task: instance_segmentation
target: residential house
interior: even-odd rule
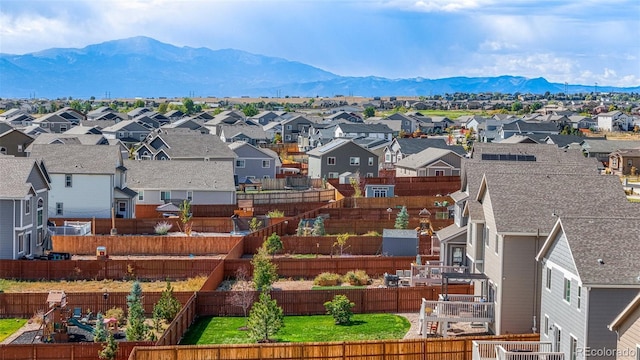
[[[157,120],[150,117],[146,114],[141,114],[132,120],[146,127],[151,130],[158,129],[161,125],[167,123],[162,123]]]
[[[576,129],[587,129],[596,128],[597,126],[597,119],[593,119],[593,118],[581,115],[570,115],[569,117],[568,115],[569,123],[570,121],[572,127]]]
[[[16,129],[5,123],[0,123],[0,155],[8,155],[20,157],[26,157],[25,150],[34,140],[34,138],[17,129]]]
[[[391,140],[393,132],[387,125],[383,124],[344,123],[340,123],[334,127],[334,138],[359,138],[357,137],[373,138]]]
[[[512,136],[517,134],[521,135],[536,134],[559,134],[559,130],[556,124],[552,123],[542,122],[527,122],[522,120],[518,120],[510,123],[503,123],[499,131],[500,139],[506,139]]]
[[[79,111],[69,107],[65,107],[53,113],[67,120],[74,126],[79,125],[83,121],[88,119],[85,114]]]
[[[285,113],[283,112],[277,111],[279,112],[273,111],[263,111],[258,114],[250,118],[252,120],[263,126],[271,122],[283,120],[281,116]]]
[[[298,147],[302,153],[312,149],[330,142],[334,139],[335,131],[336,126],[338,121],[344,121],[342,120],[336,120],[336,122],[330,123],[319,123],[312,125],[309,131],[308,136],[298,136]]]
[[[609,331],[608,327],[640,292],[639,269],[635,265],[640,257],[640,218],[633,218],[621,208],[617,211],[603,210],[593,203],[590,216],[571,216],[574,211],[567,211],[568,215],[560,214],[536,258],[540,263],[542,278],[540,321],[541,340],[554,343],[554,351],[566,353],[572,359],[616,359],[617,338],[616,333]]]
[[[393,136],[397,136],[401,133],[410,134],[414,132],[418,127],[418,120],[414,117],[409,116],[399,113],[394,113],[384,118],[376,117],[371,117],[366,119],[364,123],[371,124],[384,124],[393,130]]]
[[[152,111],[152,109],[145,107],[137,107],[126,114],[129,120],[132,120],[142,115],[153,112]]]
[[[51,113],[35,119],[31,123],[41,127],[53,133],[63,133],[75,125],[72,122],[56,113]]]
[[[603,167],[609,167],[609,157],[611,153],[620,149],[631,149],[640,148],[640,141],[636,140],[610,140],[598,138],[585,138],[581,145],[582,152],[588,157],[595,158],[605,166]]]
[[[256,125],[249,125],[245,123],[241,124],[219,124],[217,127],[217,134],[223,142],[227,142],[228,143],[238,141],[243,141],[251,144],[252,145],[264,144],[272,141],[264,130],[262,126]]]
[[[183,118],[175,121],[169,124],[164,124],[166,125],[160,126],[164,129],[183,129],[194,130],[199,132],[203,134],[209,134],[210,130],[204,126],[204,121],[199,119],[189,117],[187,118]]]
[[[329,143],[314,149],[307,152],[309,165],[309,177],[314,178],[338,178],[340,174],[347,172],[355,173],[359,172],[364,177],[378,177],[378,158],[373,152],[358,145],[350,139],[336,139]]]
[[[625,114],[620,111],[610,111],[612,112],[601,113],[597,115],[597,126],[600,131],[628,131],[633,129],[633,117],[629,116]]]
[[[0,155],[0,191],[0,259],[19,259],[25,257],[29,258],[43,255],[46,246],[49,194],[50,186],[45,167],[32,159]]]
[[[631,174],[636,175],[640,174],[640,149],[620,149],[613,152],[609,155],[609,169],[612,174],[619,175],[629,175]]]
[[[282,131],[282,141],[286,143],[298,143],[298,136],[307,136],[309,132],[310,127],[315,123],[301,115],[299,115],[292,118],[281,121]]]
[[[4,122],[9,124],[15,127],[25,127],[30,126],[35,118],[31,115],[20,109],[11,109],[1,114],[0,115],[0,122]]]
[[[615,355],[618,360],[637,360],[640,353],[640,294],[638,294],[618,315],[611,323],[608,327],[611,331],[615,332],[617,337],[617,347]]]
[[[235,160],[235,155],[221,139],[214,135],[200,133],[191,131],[187,132],[165,129],[161,129],[160,131],[152,133],[134,152],[135,158],[143,160],[171,160],[228,161],[231,163]]]
[[[229,144],[229,148],[236,154],[234,172],[239,182],[243,182],[247,179],[274,179],[282,166],[282,164],[277,153],[269,149],[263,148],[259,148],[249,143],[242,141],[239,141]]]
[[[418,153],[428,148],[450,149],[463,157],[467,153],[462,146],[456,145],[448,145],[444,139],[440,138],[394,138],[388,146],[384,149],[383,153],[384,157],[383,162],[383,167],[392,170],[397,162],[410,155]]]
[[[174,110],[171,110],[167,111],[164,115],[172,122],[174,122],[183,118],[186,114],[185,114],[180,110],[176,110],[178,109]]]
[[[335,121],[341,119],[348,121],[352,123],[362,123],[363,121],[362,117],[356,113],[354,112],[349,112],[342,110],[341,110],[323,118],[327,121]]]
[[[462,156],[449,149],[428,148],[418,153],[411,155],[400,160],[395,164],[396,172],[396,177],[413,177],[436,176],[459,176],[461,166]]]
[[[93,134],[94,135],[98,135],[102,134],[102,130],[99,127],[95,126],[90,126],[78,125],[80,126],[75,126],[63,133],[63,134],[82,135],[89,135]]]
[[[126,120],[128,119],[126,114],[120,114],[115,110],[107,106],[102,106],[90,111],[86,114],[87,120],[97,120],[101,119],[108,120],[119,119],[119,121]],[[106,115],[110,113],[112,115]]]
[[[51,181],[51,190],[49,194],[49,212],[51,216],[71,218],[110,218],[113,209],[117,217],[130,218],[135,217],[135,192],[127,188],[126,169],[123,165],[123,160],[120,146],[116,145],[43,144],[31,144],[30,157],[44,162]]]
[[[273,141],[278,137],[276,136],[280,136],[282,135],[282,131],[283,125],[279,122],[275,122],[275,121],[267,124],[263,126],[263,128],[265,132],[267,137]]]
[[[95,134],[86,134],[82,135],[72,134],[54,134],[48,133],[46,134],[42,134],[33,140],[33,144],[68,144],[91,145],[108,145],[109,143],[107,139],[103,135]]]
[[[560,148],[567,148],[570,144],[578,145],[583,142],[585,138],[577,135],[566,135],[557,134],[551,135],[546,136],[543,140],[544,143],[557,145]]]
[[[108,139],[117,139],[130,146],[130,145],[138,143],[144,140],[151,131],[152,130],[133,120],[125,120],[108,127],[102,129],[102,134]]]
[[[193,205],[227,205],[236,204],[236,191],[233,174],[233,163],[229,161],[219,161],[213,160],[208,162],[196,161],[153,161],[125,160],[124,164],[128,170],[129,185],[137,194],[136,198],[138,206],[161,205],[168,203],[181,204],[185,199]]]

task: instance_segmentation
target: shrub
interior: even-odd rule
[[[353,314],[351,309],[356,305],[348,299],[345,295],[335,295],[332,301],[325,302],[324,305],[327,311],[327,314],[332,315],[337,325],[349,324],[351,320],[351,317]]]
[[[165,221],[157,223],[154,227],[154,230],[156,234],[161,235],[166,235],[172,227],[172,224],[168,222]]]
[[[346,274],[344,276],[342,281],[347,282],[351,285],[356,286],[361,286],[368,285],[370,280],[369,277],[364,270],[358,270],[354,271],[350,271]]]
[[[338,274],[326,272],[319,274],[314,280],[314,284],[320,286],[332,286],[339,285],[341,282],[341,276]]]
[[[267,238],[263,245],[266,249],[269,254],[272,255],[283,249],[283,244],[281,238],[278,234],[274,232]]]
[[[270,218],[275,218],[284,217],[284,211],[278,210],[279,209],[275,209],[268,212],[267,215]]]
[[[381,236],[383,235],[378,232],[374,230],[371,230],[366,233],[362,235],[364,236]]]
[[[114,318],[116,319],[119,326],[120,326],[124,325],[125,321],[125,317],[124,312],[122,308],[116,307],[118,308],[112,308],[106,311],[105,315],[103,316],[106,318]]]

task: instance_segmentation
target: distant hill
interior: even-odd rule
[[[564,84],[549,83],[543,78],[530,79],[511,76],[472,78],[460,77],[441,79],[389,79],[377,77],[343,77],[303,63],[259,55],[233,49],[213,50],[205,48],[178,47],[146,37],[136,37],[91,45],[81,49],[65,49],[55,48],[23,55],[0,54],[0,98],[25,98],[31,96],[50,98],[71,96],[75,98],[103,97],[107,92],[113,97],[179,97],[192,95],[205,96],[286,96],[332,96],[336,94],[367,96],[403,95],[408,96],[428,95],[461,92],[543,93],[547,91],[555,93],[564,91]],[[570,92],[588,92],[593,90],[593,86],[569,85]],[[600,87],[600,91],[614,91],[639,92],[640,88],[616,88]]]

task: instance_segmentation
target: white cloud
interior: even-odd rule
[[[391,0],[389,1],[383,1],[382,6],[389,8],[396,8],[407,11],[428,12],[455,12],[475,9],[492,4],[494,0]]]
[[[519,48],[518,45],[511,43],[506,42],[497,40],[487,40],[479,45],[479,49],[485,51],[491,51],[496,52],[494,51],[509,50],[515,50]]]

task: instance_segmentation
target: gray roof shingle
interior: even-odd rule
[[[32,186],[28,181],[29,176],[34,167],[37,166],[35,160],[21,157],[4,156],[0,156],[0,185],[0,199],[21,199],[28,195]]]
[[[55,144],[33,144],[31,150],[30,157],[43,160],[49,173],[80,174],[115,174],[116,168],[122,164],[122,154],[118,145],[85,145],[69,144],[65,145]]]
[[[128,187],[137,190],[151,189],[156,190],[190,190],[213,191],[235,191],[233,161],[153,161],[125,160],[124,164],[127,169]]]

